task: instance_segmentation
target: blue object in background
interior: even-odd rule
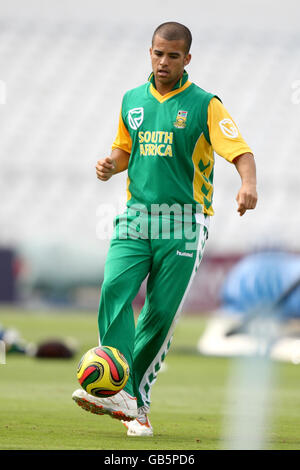
[[[223,286],[221,294],[221,299],[223,308],[231,312],[242,313],[246,313],[251,309],[264,304],[269,305],[276,301],[294,282],[300,278],[300,256],[294,255],[289,253],[275,252],[266,252],[262,253],[258,253],[247,256],[238,262],[230,272]],[[285,317],[300,317],[300,287],[299,285],[283,303],[281,313]]]

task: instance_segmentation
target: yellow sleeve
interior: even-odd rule
[[[216,98],[212,98],[208,107],[208,121],[207,121],[211,143],[214,151],[222,157],[231,162],[238,156],[244,153],[253,153],[252,151],[244,140],[239,131],[237,126],[221,102]]]
[[[132,141],[129,133],[123,121],[121,112],[120,112],[118,129],[116,138],[115,139],[112,146],[112,149],[119,148],[130,154],[131,153],[132,145]]]

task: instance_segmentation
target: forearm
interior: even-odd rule
[[[256,178],[256,167],[254,158],[253,154],[249,153],[245,153],[237,157],[233,162],[241,178],[242,184],[240,189],[236,198],[238,205],[238,211],[242,216],[247,210],[256,208],[257,201]]]
[[[110,157],[114,166],[114,174],[119,173],[125,171],[128,167],[129,160],[130,156],[130,154],[119,148],[116,148],[112,150]]]
[[[235,158],[233,162],[241,178],[242,182],[242,184],[250,184],[256,186],[256,167],[254,157],[252,153],[245,153]]]

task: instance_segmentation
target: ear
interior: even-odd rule
[[[190,53],[186,55],[184,59],[184,64],[185,66],[189,64],[191,60],[191,56],[192,57]]]

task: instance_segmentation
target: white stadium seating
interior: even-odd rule
[[[89,262],[89,268],[104,261],[110,238],[100,239],[101,219],[98,211],[101,204],[114,204],[116,213],[126,198],[126,175],[118,175],[105,184],[96,180],[94,167],[97,159],[108,154],[116,132],[122,94],[128,89],[144,82],[150,69],[148,50],[154,22],[128,28],[121,18],[114,20],[113,26],[106,20],[40,21],[34,18],[16,19],[1,19],[0,26],[0,80],[6,84],[6,104],[0,104],[0,155],[1,163],[0,186],[0,245],[12,245],[38,265],[39,255],[32,247],[64,246],[76,254],[76,246],[86,246],[85,252],[94,253]],[[212,221],[207,250],[212,253],[248,252],[256,248],[279,244],[290,249],[300,250],[300,199],[299,195],[300,117],[300,68],[300,34],[296,28],[284,31],[279,36],[275,31],[262,29],[249,33],[247,29],[219,31],[217,35],[209,24],[196,32],[192,50],[193,59],[189,67],[190,78],[203,88],[218,94],[233,117],[256,156],[258,176],[259,203],[256,210],[240,218],[236,212],[235,198],[239,187],[239,177],[232,166],[216,155],[214,204],[215,216]]]

